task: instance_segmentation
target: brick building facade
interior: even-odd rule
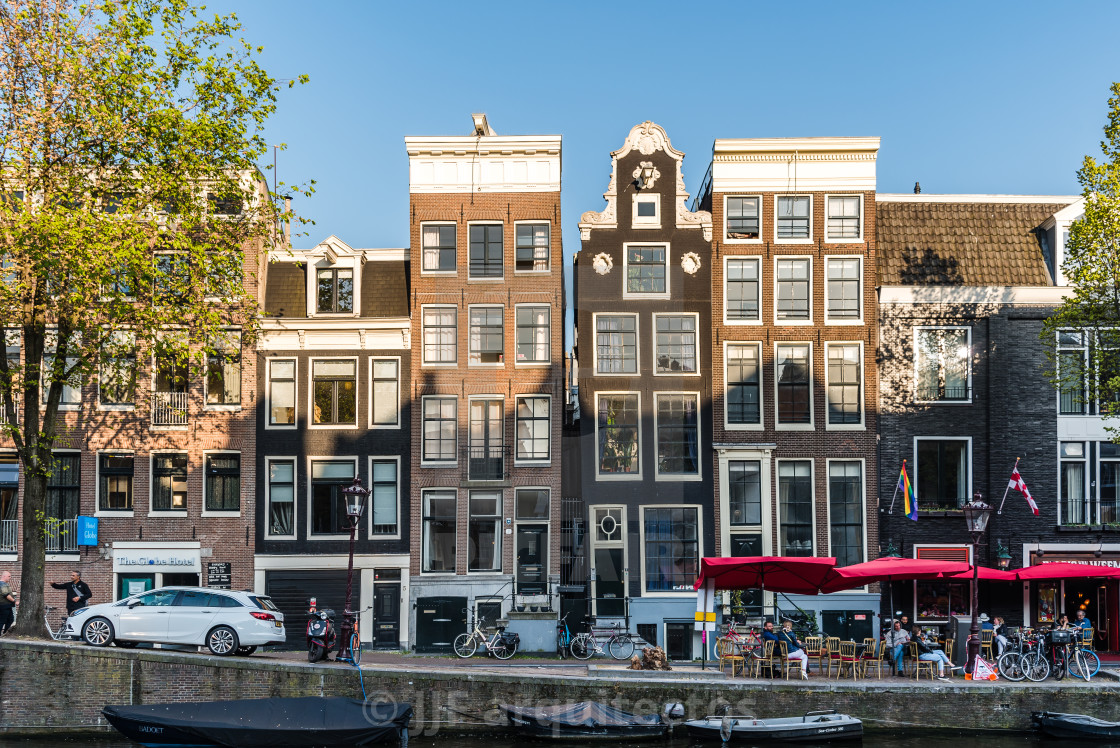
[[[561,137],[495,135],[484,115],[475,115],[473,135],[405,138],[410,167],[411,315],[412,486],[410,531],[412,600],[416,613],[414,643],[417,650],[448,650],[454,637],[465,630],[468,613],[488,621],[554,608],[559,577],[560,441],[564,409],[564,295],[560,197]],[[550,641],[554,641],[554,627],[547,623]]]

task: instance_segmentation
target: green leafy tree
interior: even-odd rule
[[[1059,391],[1063,411],[1084,410],[1110,418],[1120,415],[1120,83],[1113,83],[1108,101],[1108,124],[1104,127],[1105,139],[1101,143],[1101,160],[1086,156],[1077,174],[1084,199],[1084,215],[1070,225],[1062,268],[1071,291],[1043,326],[1043,339],[1050,351],[1052,380]]]
[[[251,343],[256,330],[256,299],[244,289],[290,215],[278,205],[256,165],[269,150],[261,129],[276,105],[278,83],[257,64],[262,49],[240,39],[235,16],[208,16],[185,0],[96,0],[82,6],[70,0],[8,0],[0,6],[0,152],[0,312],[8,354],[0,357],[0,397],[3,441],[16,449],[23,468],[21,590],[18,632],[42,636],[46,501],[52,449],[65,427],[58,408],[71,388],[98,380],[101,397],[135,396],[136,363],[156,354],[187,364],[228,349],[221,331],[240,327],[244,343]]]

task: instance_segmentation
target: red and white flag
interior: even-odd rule
[[[1019,472],[1016,465],[1009,481],[1009,489],[1016,489],[1021,493],[1031,508],[1035,516],[1039,516],[1039,510]]]

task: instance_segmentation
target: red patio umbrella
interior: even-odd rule
[[[917,559],[893,557],[884,557],[863,563],[836,568],[836,577],[821,590],[826,593],[841,591],[862,586],[871,582],[904,580],[927,579],[971,570],[967,563],[928,559]]]
[[[1115,578],[1120,577],[1120,568],[1069,562],[1054,562],[1052,563],[1045,563],[1021,569],[1014,572],[1019,580],[1049,580],[1069,578]]]
[[[774,592],[805,594],[818,594],[823,586],[836,578],[835,558],[829,557],[723,557],[719,558],[702,558],[700,575],[694,586],[697,590],[709,579],[713,580],[716,589],[762,589]]]
[[[999,581],[1010,582],[1017,581],[1018,577],[1016,571],[1008,571],[987,567],[977,566],[978,578],[981,581]],[[958,573],[944,575],[948,578],[964,580],[971,580],[973,575],[972,567],[970,565],[966,570]]]

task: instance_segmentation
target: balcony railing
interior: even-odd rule
[[[508,470],[510,462],[510,447],[498,445],[485,445],[466,447],[463,452],[467,465],[467,481],[502,481],[509,478]]]
[[[77,518],[69,519],[47,518],[45,522],[45,544],[47,553],[78,553],[78,543]]]
[[[155,426],[185,426],[188,422],[188,394],[184,392],[152,392],[151,423]]]
[[[924,402],[965,402],[971,400],[971,388],[967,386],[948,387],[942,386],[924,386],[917,389],[917,400]]]
[[[18,520],[0,520],[0,552],[6,552],[11,553],[16,552],[17,548]]]

